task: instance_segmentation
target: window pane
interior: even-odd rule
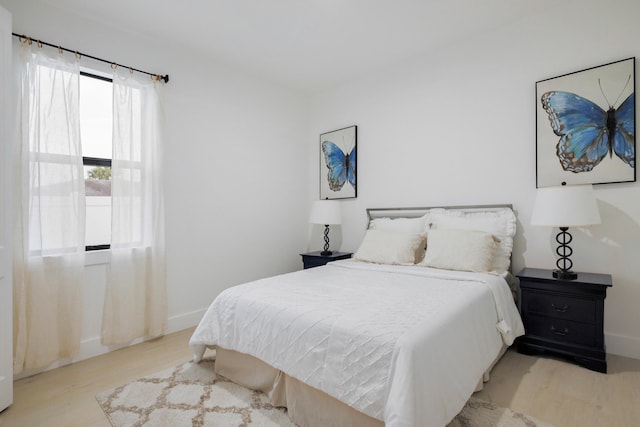
[[[86,246],[110,244],[111,236],[111,168],[86,165],[84,166],[85,176],[86,208]]]
[[[87,157],[108,158],[112,158],[112,83],[95,78],[81,75],[80,80],[80,121],[83,156]]]
[[[85,185],[85,190],[86,196],[107,197],[111,196],[111,167],[105,167],[89,165],[84,165]]]
[[[92,246],[110,244],[111,236],[111,197],[100,197],[86,196],[86,235],[85,237],[87,246]]]

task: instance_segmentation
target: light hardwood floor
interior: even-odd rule
[[[588,370],[562,360],[549,357],[524,356],[510,349],[493,370],[492,377],[478,397],[549,422],[558,427],[640,427],[640,360],[608,355],[609,373],[605,375]],[[9,427],[110,426],[94,397],[97,393],[189,360],[191,356],[187,342],[193,330],[188,329],[161,338],[16,381],[14,404],[0,415],[0,426]]]
[[[187,343],[194,329],[188,329],[160,338],[122,349],[16,381],[14,385],[14,404],[0,414],[0,427],[111,427],[94,396],[102,391],[119,386],[136,379],[190,360],[192,356]]]
[[[476,394],[477,397],[533,416],[559,427],[640,427],[640,360],[613,355],[607,355],[608,373],[604,374],[591,371],[564,360],[546,355],[542,357],[521,355],[513,349],[506,353],[493,370],[490,381],[486,384],[484,389]]]

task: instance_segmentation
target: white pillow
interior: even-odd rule
[[[417,254],[421,254],[425,244],[425,236],[421,234],[398,233],[384,230],[368,229],[359,248],[353,257],[358,260],[386,264],[415,264]]]
[[[504,208],[497,211],[469,212],[462,212],[453,210],[439,209],[431,209],[432,229],[476,230],[491,234],[498,238],[499,242],[493,262],[492,271],[502,274],[509,270],[513,245],[513,237],[516,231],[516,217],[512,210],[508,208]]]
[[[430,223],[429,214],[426,214],[418,218],[390,218],[386,217],[382,218],[377,218],[370,221],[369,229],[373,229],[412,234],[424,234],[428,230]]]
[[[445,229],[445,230],[436,229],[430,231],[427,238],[427,248],[424,260],[419,265],[443,269],[479,272],[488,272],[492,270],[494,258],[498,244],[497,239],[493,235],[481,231]]]

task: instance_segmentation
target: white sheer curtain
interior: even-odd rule
[[[167,321],[167,304],[164,253],[164,212],[162,186],[160,83],[138,81],[130,76],[122,76],[115,72],[113,78],[113,147],[112,170],[112,233],[110,274],[108,279],[102,325],[102,343],[106,345],[124,344],[141,337],[154,337],[164,334]]]
[[[61,55],[49,57],[39,48],[25,44],[22,49],[18,140],[16,173],[13,274],[14,288],[14,372],[43,367],[57,360],[74,357],[79,349],[81,328],[81,288],[84,271],[84,237],[85,229],[84,180],[79,127],[79,68],[77,62],[68,61]]]

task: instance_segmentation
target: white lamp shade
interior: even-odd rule
[[[313,224],[322,224],[326,225],[335,224],[341,224],[341,211],[339,202],[328,200],[319,200],[312,203],[309,222]]]
[[[532,225],[561,227],[587,226],[601,223],[600,216],[592,185],[574,185],[570,186],[547,187],[538,189],[531,219]]]

